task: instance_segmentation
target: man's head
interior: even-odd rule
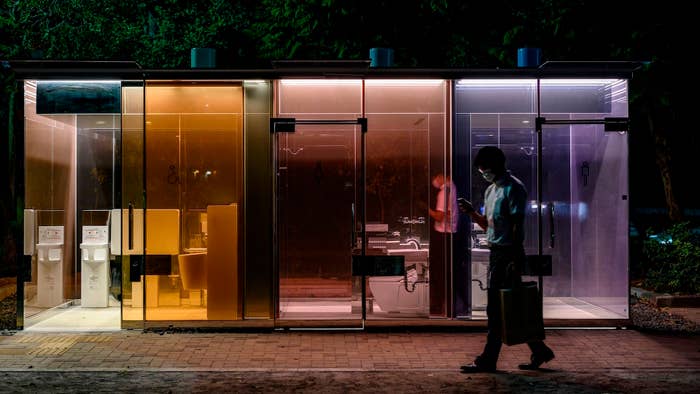
[[[432,183],[433,187],[438,188],[438,189],[442,187],[446,181],[443,173],[439,173],[434,175],[432,179]]]
[[[474,161],[474,165],[488,182],[493,182],[493,180],[504,173],[506,169],[505,165],[506,159],[502,150],[494,146],[485,146],[478,151]]]

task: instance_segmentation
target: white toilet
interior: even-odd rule
[[[478,249],[472,249],[471,274],[471,291],[472,311],[485,311],[487,302],[487,293],[486,289],[487,283],[488,266],[489,264],[488,259],[489,249]]]
[[[408,289],[412,290],[415,283],[415,289],[411,292],[407,291],[404,282],[404,276],[377,276],[369,277],[369,286],[375,302],[383,312],[425,315],[429,314],[429,288],[428,283],[424,282],[414,283],[417,277],[411,275],[409,270],[409,279]]]

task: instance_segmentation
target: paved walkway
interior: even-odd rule
[[[110,333],[76,333],[64,334],[20,332],[0,338],[0,391],[13,387],[19,392],[46,389],[50,391],[108,391],[120,380],[125,387],[148,387],[153,391],[190,391],[201,388],[254,392],[280,391],[318,391],[322,386],[333,392],[347,392],[349,387],[355,387],[358,392],[402,392],[401,387],[409,391],[481,391],[463,385],[479,382],[479,388],[488,387],[496,391],[517,388],[526,389],[533,384],[544,391],[584,392],[611,391],[638,392],[666,391],[683,392],[700,387],[700,336],[681,337],[643,333],[631,330],[548,330],[546,343],[556,352],[556,358],[546,365],[548,372],[520,372],[516,365],[530,358],[526,346],[504,347],[499,364],[500,374],[462,375],[457,368],[481,351],[485,338],[485,332],[439,333],[417,332],[349,332],[279,331],[264,333],[161,334],[127,330]],[[385,386],[382,382],[393,382],[394,386]],[[169,385],[180,380],[182,385]]]

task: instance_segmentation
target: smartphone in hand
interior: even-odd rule
[[[472,205],[470,201],[469,201],[464,198],[461,197],[457,199],[457,200],[460,211],[464,213],[470,213],[474,211],[473,205]]]

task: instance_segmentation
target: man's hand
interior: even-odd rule
[[[458,198],[457,200],[460,211],[464,213],[468,214],[475,211],[470,201],[469,201],[464,198]]]

